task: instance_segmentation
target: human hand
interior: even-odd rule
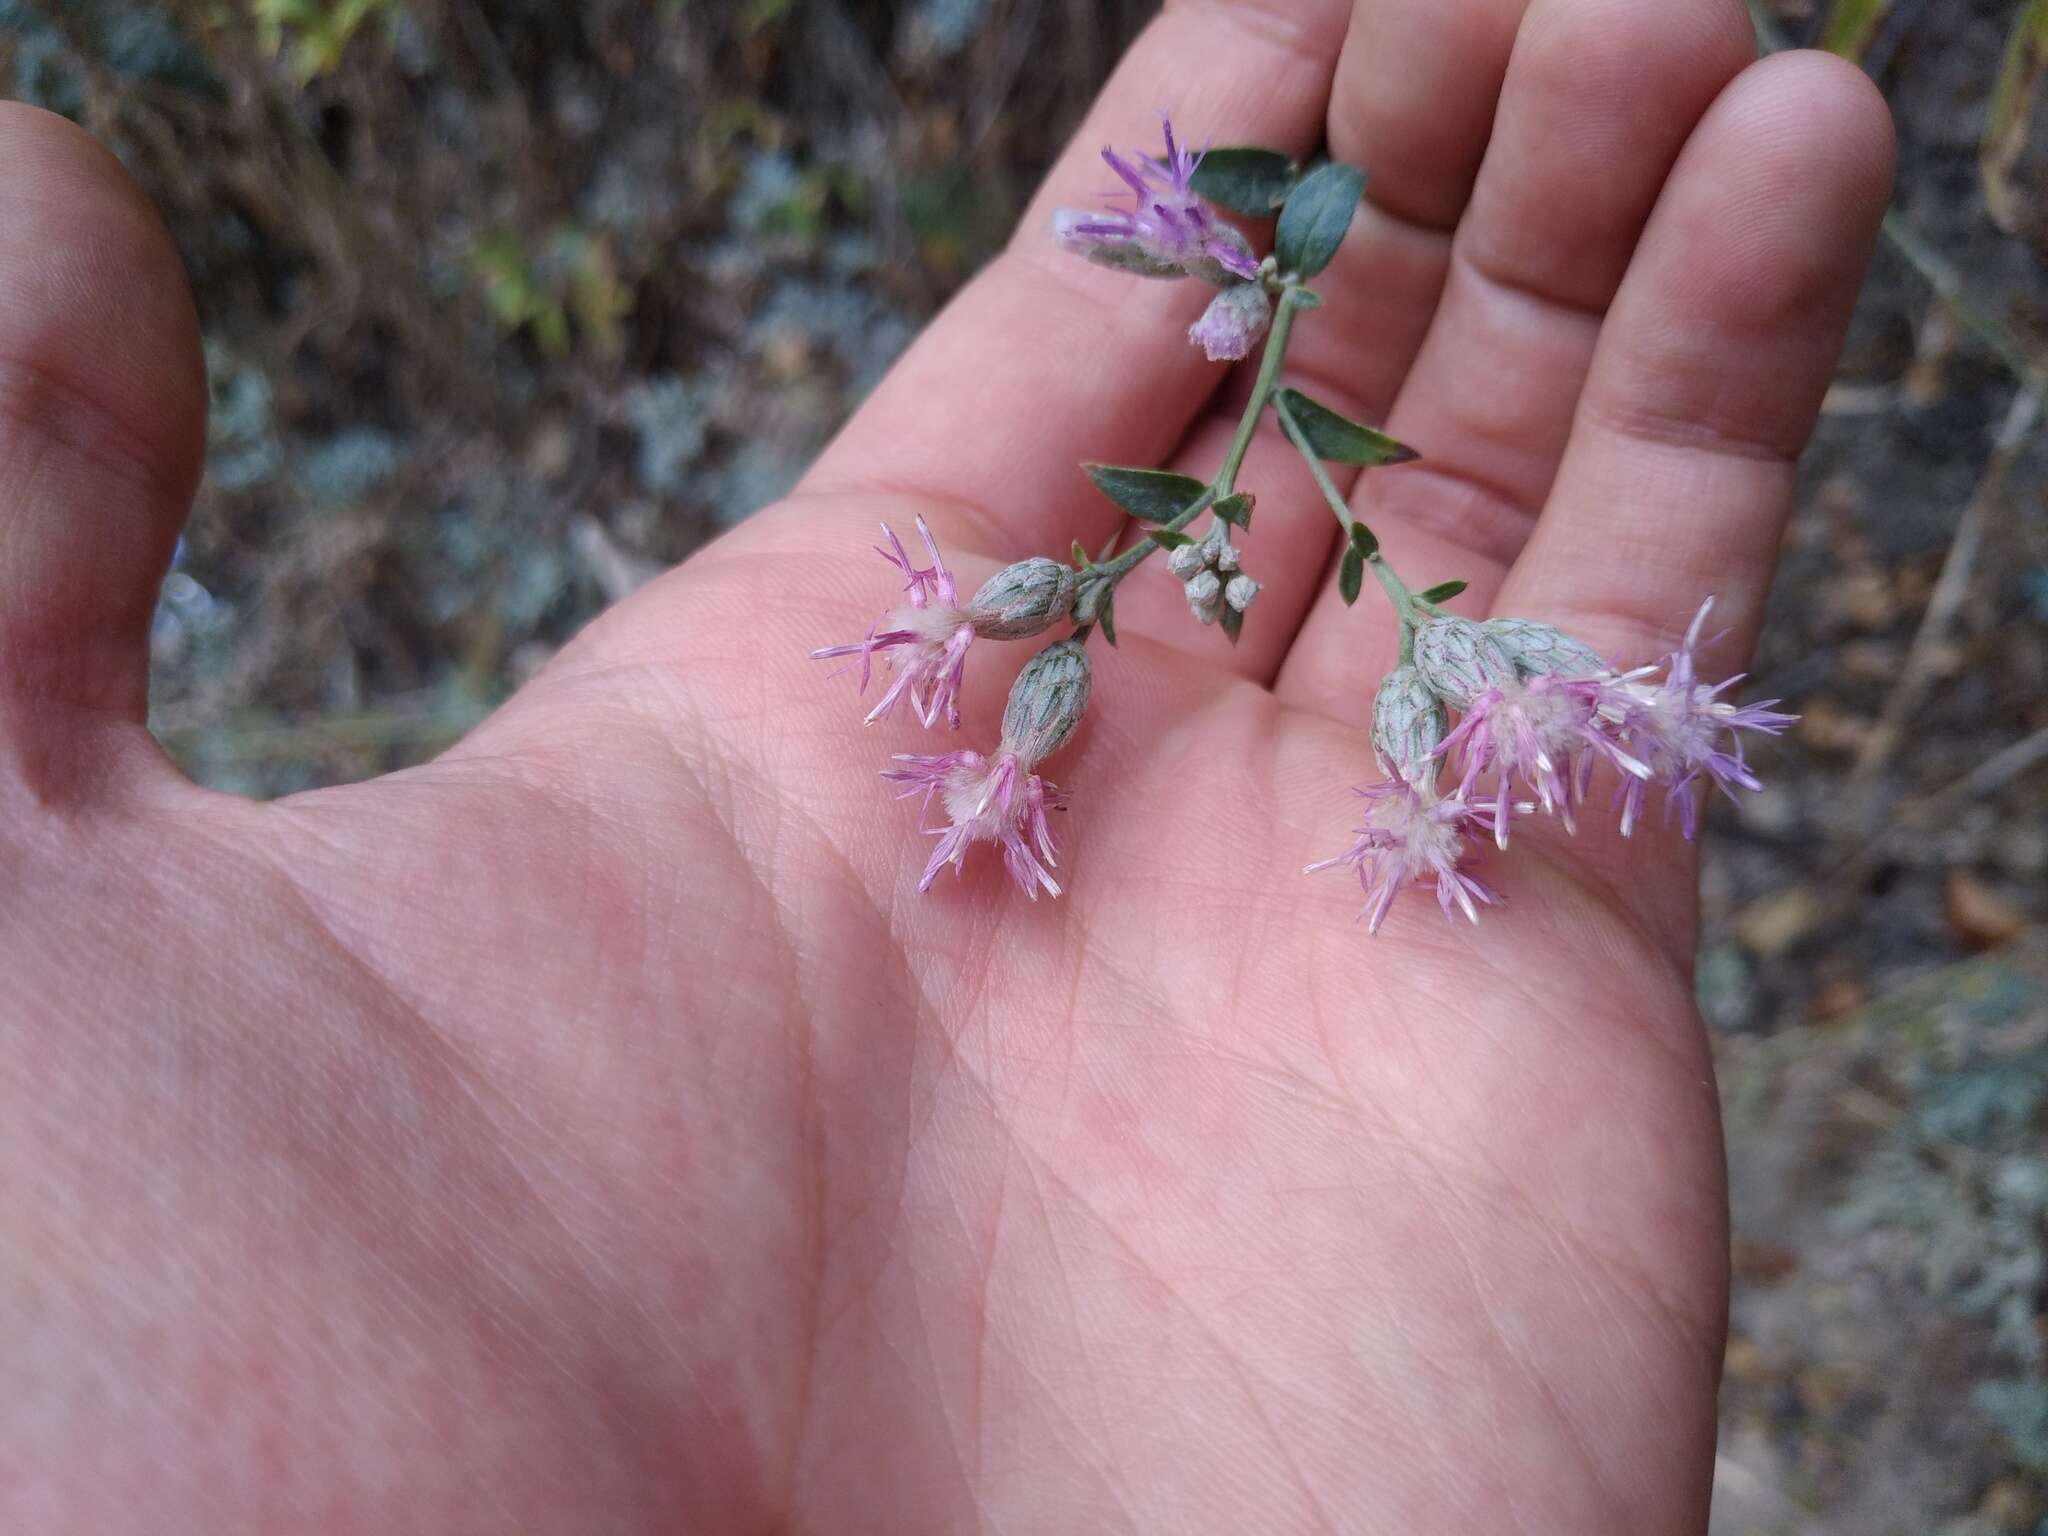
[[[1086,268],[1051,247],[1047,213],[1098,188],[1097,148],[1146,138],[1162,106],[1194,137],[1330,150],[1373,170],[1373,189],[1290,361],[1313,391],[1426,451],[1361,488],[1402,570],[1472,581],[1458,607],[1551,619],[1624,660],[1652,657],[1712,591],[1734,669],[1754,632],[1790,488],[1887,195],[1891,146],[1884,108],[1860,73],[1816,54],[1756,63],[1736,0],[1368,0],[1269,7],[1243,1],[1171,8],[1133,49],[1007,252],[936,323],[792,496],[605,617],[486,725],[431,766],[262,806],[194,789],[143,730],[147,618],[197,470],[204,397],[195,329],[167,242],[111,160],[57,121],[0,111],[0,1360],[0,1524],[27,1530],[1258,1530],[1680,1532],[1704,1527],[1724,1308],[1724,1196],[1711,1068],[1688,986],[1696,868],[1674,836],[1528,823],[1479,929],[1405,902],[1374,941],[1351,922],[1357,890],[1299,868],[1343,844],[1392,621],[1329,592],[1335,528],[1293,453],[1262,434],[1246,467],[1262,596],[1235,650],[1192,622],[1163,572],[1129,581],[1085,729],[1060,760],[1067,896],[1026,904],[986,856],[919,897],[925,840],[872,772],[931,740],[898,721],[871,729],[805,651],[861,632],[888,593],[872,530],[925,516],[969,584],[1009,560],[1116,531],[1075,462],[1213,464],[1234,414],[1182,335],[1203,294]],[[979,655],[964,714],[991,734],[1006,680]]]

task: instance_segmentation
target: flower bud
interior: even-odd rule
[[[1481,692],[1516,681],[1515,669],[1503,645],[1479,622],[1453,617],[1430,620],[1417,629],[1414,642],[1414,665],[1426,686],[1450,705],[1463,709]]]
[[[1526,619],[1509,618],[1487,621],[1483,628],[1500,641],[1517,672],[1524,678],[1550,674],[1569,680],[1597,677],[1612,670],[1605,660],[1584,643],[1553,626]]]
[[[1214,571],[1203,570],[1186,584],[1185,593],[1192,613],[1203,625],[1214,623],[1221,613],[1222,582]]]
[[[1078,575],[1070,566],[1047,557],[1035,557],[1015,563],[993,575],[977,592],[965,610],[978,636],[1000,640],[1020,639],[1036,635],[1067,617],[1073,605]]]
[[[1235,573],[1240,569],[1241,557],[1236,547],[1217,538],[1208,546],[1213,556],[1212,564],[1217,571],[1226,575]]]
[[[1255,282],[1233,284],[1218,293],[1189,331],[1190,342],[1201,345],[1210,361],[1238,361],[1248,356],[1270,323],[1272,306],[1263,286]]]
[[[1436,775],[1436,751],[1450,725],[1443,701],[1430,689],[1415,666],[1401,665],[1384,677],[1376,694],[1373,713],[1373,745],[1387,771],[1417,786],[1434,782]]]
[[[1029,769],[1069,740],[1085,712],[1092,683],[1091,665],[1083,642],[1070,639],[1056,643],[1035,655],[1022,670],[1013,685],[1004,715],[1001,752],[1015,754]]]
[[[1173,549],[1167,557],[1168,570],[1178,579],[1186,582],[1205,568],[1205,550],[1202,544],[1191,542]]]
[[[1240,613],[1247,611],[1261,589],[1261,584],[1248,576],[1240,574],[1232,577],[1223,590],[1224,600],[1228,607]]]

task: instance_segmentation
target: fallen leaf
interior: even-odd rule
[[[1822,903],[1812,888],[1804,884],[1797,884],[1754,900],[1735,915],[1733,926],[1736,936],[1748,951],[1759,958],[1773,958],[1786,952],[1816,926],[1823,913]]]
[[[2014,938],[2028,927],[2029,917],[2020,908],[1966,871],[1958,870],[1950,872],[1945,888],[1944,907],[1950,936],[1961,947],[1971,950],[1986,949]]]

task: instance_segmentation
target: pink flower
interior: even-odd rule
[[[1063,792],[1034,774],[1037,764],[1069,741],[1085,713],[1092,685],[1092,668],[1083,642],[1070,638],[1047,647],[1028,662],[1015,680],[1005,712],[1001,742],[992,760],[968,749],[934,756],[897,755],[898,767],[883,771],[884,778],[905,786],[897,798],[921,795],[927,809],[936,796],[947,813],[947,825],[923,829],[940,837],[917,887],[925,892],[948,863],[959,873],[970,845],[984,841],[999,844],[1011,879],[1034,901],[1040,888],[1057,897],[1062,889],[1048,870],[1057,861],[1045,812],[1065,805]]]
[[[1210,361],[1238,361],[1247,357],[1270,325],[1272,306],[1263,288],[1255,283],[1241,283],[1227,287],[1216,295],[1188,332],[1190,342],[1201,346]]]
[[[1618,680],[1611,678],[1566,678],[1547,674],[1494,684],[1471,697],[1462,720],[1444,737],[1438,752],[1459,754],[1461,796],[1471,795],[1481,774],[1492,768],[1497,774],[1494,832],[1500,848],[1508,845],[1508,800],[1516,780],[1527,786],[1545,811],[1561,815],[1568,830],[1574,830],[1574,805],[1584,796],[1596,763],[1603,758],[1639,781],[1650,777],[1652,770],[1624,748],[1614,713]]]
[[[881,652],[896,675],[866,719],[869,724],[890,714],[899,700],[907,698],[913,713],[929,729],[942,713],[951,727],[959,726],[958,696],[963,682],[965,657],[977,631],[972,616],[959,606],[957,588],[922,517],[915,523],[934,564],[918,569],[886,523],[881,528],[888,547],[876,549],[904,573],[909,600],[880,617],[861,642],[823,647],[810,653],[815,660],[859,655],[861,691],[868,687],[874,653]]]
[[[1062,247],[1101,264],[1142,275],[1165,277],[1196,276],[1220,285],[1232,278],[1256,278],[1260,264],[1242,234],[1220,220],[1192,188],[1192,178],[1201,156],[1177,145],[1170,122],[1164,120],[1165,157],[1123,156],[1106,147],[1102,157],[1127,187],[1132,207],[1094,212],[1063,208],[1055,214],[1055,237]]]
[[[1478,835],[1495,833],[1496,819],[1522,807],[1470,802],[1460,793],[1440,797],[1433,787],[1395,779],[1356,790],[1370,807],[1353,847],[1339,856],[1307,866],[1307,874],[1340,865],[1353,865],[1369,901],[1360,916],[1376,934],[1398,893],[1409,884],[1433,881],[1440,906],[1448,919],[1461,909],[1470,921],[1477,922],[1477,905],[1498,902],[1497,893],[1461,868]]]
[[[1799,717],[1772,709],[1775,699],[1744,706],[1731,705],[1719,696],[1742,681],[1742,673],[1711,687],[1698,683],[1695,653],[1713,598],[1702,603],[1679,647],[1665,659],[1665,681],[1654,686],[1630,680],[1623,683],[1621,699],[1612,708],[1636,751],[1648,762],[1651,773],[1625,782],[1618,796],[1623,834],[1628,835],[1641,816],[1649,780],[1666,786],[1666,821],[1675,813],[1687,840],[1697,837],[1698,799],[1691,793],[1694,784],[1705,779],[1732,797],[1737,788],[1756,791],[1762,784],[1745,762],[1739,731],[1752,730],[1775,735],[1787,729]]]
[[[1002,751],[992,763],[976,751],[962,750],[934,756],[897,755],[899,767],[883,771],[885,778],[905,786],[897,798],[921,794],[927,808],[936,795],[947,813],[948,826],[923,829],[940,837],[918,883],[919,892],[927,891],[943,868],[950,864],[958,877],[968,848],[978,840],[1000,844],[1006,868],[1018,887],[1035,901],[1039,888],[1057,897],[1062,889],[1048,870],[1056,861],[1046,811],[1065,806],[1065,794],[1033,773],[1017,751]]]

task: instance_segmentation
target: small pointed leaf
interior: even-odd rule
[[[1363,522],[1355,521],[1350,525],[1349,535],[1351,548],[1364,560],[1370,560],[1377,556],[1379,549],[1379,542],[1374,534]]]
[[[1216,502],[1212,509],[1218,518],[1241,529],[1249,530],[1256,499],[1249,492],[1237,492]]]
[[[1364,567],[1364,558],[1355,546],[1347,548],[1340,563],[1339,588],[1343,601],[1348,605],[1355,603],[1361,589]]]
[[[1131,515],[1145,521],[1164,522],[1171,520],[1199,498],[1207,488],[1200,480],[1166,471],[1089,463],[1083,466],[1096,487]]]
[[[1085,548],[1077,540],[1073,540],[1070,550],[1076,569],[1085,571],[1092,563]]]
[[[1230,607],[1226,602],[1218,617],[1218,624],[1233,645],[1238,642],[1244,619],[1243,611]]]
[[[1196,167],[1191,184],[1195,194],[1235,212],[1256,217],[1270,216],[1284,202],[1300,178],[1300,167],[1280,151],[1250,146],[1231,146],[1207,150]]]
[[[1310,172],[1289,195],[1282,209],[1276,232],[1275,254],[1281,271],[1308,278],[1323,269],[1334,256],[1351,222],[1364,191],[1365,172],[1340,162],[1329,162]]]
[[[1194,542],[1193,538],[1183,533],[1160,528],[1148,530],[1148,537],[1160,547],[1170,550],[1185,546]]]
[[[1460,580],[1450,580],[1435,585],[1418,594],[1420,601],[1432,604],[1442,604],[1466,590],[1467,582]]]
[[[1278,396],[1319,458],[1370,467],[1411,462],[1421,457],[1417,452],[1385,434],[1337,413],[1294,388],[1279,390]]]
[[[1113,618],[1113,596],[1105,596],[1100,606],[1097,620],[1105,639],[1113,648],[1117,646],[1117,640]]]

